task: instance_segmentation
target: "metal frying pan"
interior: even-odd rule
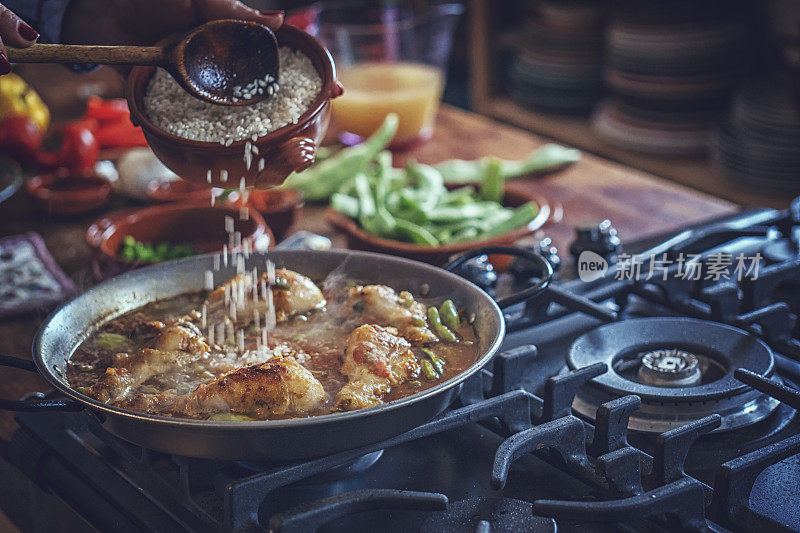
[[[480,288],[446,270],[411,260],[366,252],[274,250],[267,255],[277,266],[293,269],[315,279],[323,279],[332,275],[363,282],[384,284],[420,293],[424,284],[430,288],[429,296],[435,299],[451,298],[457,306],[474,312],[479,356],[473,365],[457,376],[424,391],[378,406],[360,410],[296,419],[256,421],[210,421],[173,418],[135,412],[108,405],[74,391],[66,382],[66,364],[75,348],[102,323],[153,301],[204,288],[204,271],[213,269],[213,254],[159,264],[130,272],[97,285],[55,311],[42,326],[33,344],[33,362],[0,355],[0,364],[39,372],[65,399],[17,401],[1,399],[0,408],[11,410],[89,410],[109,432],[128,441],[152,449],[186,456],[233,460],[261,460],[280,461],[306,459],[372,444],[402,433],[428,421],[445,410],[458,394],[464,381],[490,361],[503,340],[505,328],[500,308],[537,293],[546,287],[552,274],[552,267],[538,254],[517,248],[493,247],[482,253],[510,253],[523,256],[542,265],[543,276],[538,284],[497,303]],[[264,267],[266,255],[254,254],[246,262],[246,268]],[[231,266],[217,278],[226,279],[236,274]]]

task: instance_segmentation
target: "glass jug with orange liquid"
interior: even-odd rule
[[[361,0],[339,2],[325,2],[318,13],[318,36],[333,54],[339,78],[345,89],[341,97],[332,102],[334,122],[343,132],[342,139],[348,143],[356,142],[378,128],[388,113],[393,112],[399,115],[399,127],[393,143],[394,148],[430,138],[444,85],[445,69],[450,51],[454,28],[464,8],[458,3],[434,3],[423,1],[380,2]]]

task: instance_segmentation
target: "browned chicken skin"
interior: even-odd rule
[[[173,411],[194,418],[202,418],[219,413],[237,413],[256,419],[268,419],[272,417],[301,416],[310,412],[325,400],[325,392],[320,382],[304,367],[291,358],[275,357],[263,363],[239,368],[227,373],[187,394],[177,398]]]
[[[390,287],[382,285],[355,286],[347,290],[343,309],[348,313],[358,314],[363,321],[396,328],[405,339],[415,344],[437,342],[437,338],[426,325],[426,308],[420,302],[404,300]]]
[[[185,367],[209,355],[211,348],[195,326],[189,322],[179,321],[163,328],[157,336],[136,352],[131,354],[120,353],[114,356],[114,366],[108,368],[99,381],[87,389],[87,394],[106,403],[115,402],[125,397],[132,390],[151,378],[162,374],[179,372]]]
[[[371,324],[366,324],[355,329],[347,339],[342,368],[342,373],[348,376],[348,382],[336,396],[336,408],[342,410],[353,410],[383,404],[383,399],[393,386],[417,377],[419,373],[420,367],[408,341],[399,336],[396,328],[386,328]]]
[[[283,322],[296,315],[304,314],[314,310],[322,308],[327,304],[321,291],[311,279],[288,269],[276,269],[275,274],[275,282],[271,286],[276,322]],[[227,316],[233,319],[229,307],[225,307],[225,293],[235,291],[244,296],[237,308],[234,322],[241,327],[254,321],[254,310],[258,311],[261,317],[266,317],[268,312],[268,304],[261,296],[261,283],[268,280],[265,272],[257,281],[259,285],[255,289],[260,298],[256,299],[251,296],[254,290],[252,277],[245,275],[239,275],[219,286],[209,294],[206,303],[211,322],[218,321]]]

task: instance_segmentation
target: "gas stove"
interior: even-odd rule
[[[11,481],[0,491],[10,517],[28,528],[66,530],[89,525],[100,530],[133,531],[371,531],[490,532],[551,531],[800,530],[800,389],[800,345],[796,317],[800,310],[799,201],[789,211],[750,210],[667,237],[612,249],[614,262],[589,281],[575,280],[582,263],[562,266],[560,276],[543,294],[505,310],[508,336],[492,364],[465,384],[457,402],[439,418],[388,441],[306,462],[274,464],[213,461],[171,456],[136,447],[109,435],[88,413],[24,413],[16,416],[21,427],[6,448],[6,479],[27,478],[29,487],[10,494]],[[469,262],[463,273],[498,294],[538,274],[529,266],[515,264],[500,280],[484,261]],[[555,252],[547,242],[539,251],[552,257]],[[751,259],[744,272],[739,257]],[[637,275],[627,275],[638,264]]]

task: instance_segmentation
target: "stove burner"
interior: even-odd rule
[[[716,431],[724,431],[749,425],[766,418],[778,405],[778,401],[746,386],[732,376],[735,368],[745,368],[769,378],[774,372],[774,358],[770,349],[760,340],[737,328],[713,322],[681,317],[635,318],[608,324],[590,331],[577,339],[570,349],[567,362],[570,368],[577,369],[599,362],[607,363],[609,370],[579,391],[573,403],[573,410],[585,419],[593,420],[599,404],[631,393],[640,396],[643,406],[630,417],[629,430],[644,433],[660,433],[714,413],[722,415],[722,426]]]
[[[677,387],[694,386],[701,382],[702,375],[699,365],[699,361],[697,356],[687,351],[679,349],[660,349],[642,353],[641,364],[638,371],[638,376],[647,384],[662,387]]]
[[[489,531],[493,533],[553,533],[557,530],[554,519],[539,517],[532,514],[533,504],[524,501],[508,498],[490,498],[473,498],[451,503],[446,511],[435,513],[423,523],[420,529],[420,533],[442,533],[471,531]]]

